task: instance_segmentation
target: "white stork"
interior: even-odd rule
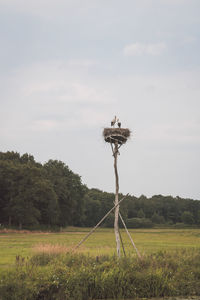
[[[121,127],[121,121],[120,123],[119,119],[117,119],[117,124],[120,129]]]
[[[115,124],[117,120],[117,119],[116,115],[113,120],[111,122],[111,127],[114,127]]]

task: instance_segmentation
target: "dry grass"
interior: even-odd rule
[[[85,252],[85,247],[81,247],[81,249],[74,250],[74,247],[67,247],[63,245],[57,244],[38,244],[33,247],[33,251],[37,253],[43,253],[54,254],[71,253],[81,253]]]
[[[72,247],[67,247],[63,245],[55,244],[38,244],[33,247],[34,252],[42,253],[46,253],[50,254],[54,253],[55,254],[71,252],[72,251]]]

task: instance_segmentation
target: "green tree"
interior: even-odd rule
[[[49,160],[44,166],[46,172],[46,176],[51,182],[58,199],[59,211],[59,225],[63,226],[70,225],[81,225],[84,215],[84,197],[86,190],[85,186],[82,185],[80,176],[74,173],[61,161],[53,160]]]
[[[12,217],[13,213],[12,210],[12,206],[13,198],[15,198],[17,191],[16,179],[18,175],[18,169],[15,164],[11,161],[7,161],[4,159],[0,161],[0,212],[0,222],[5,224],[6,223],[10,225],[12,224]]]
[[[139,218],[145,218],[145,215],[142,209],[142,208],[138,211],[137,216]]]
[[[0,203],[1,209],[0,219],[4,224],[6,223],[16,225],[17,223],[21,229],[23,225],[35,225],[40,223],[44,224],[54,224],[57,217],[58,208],[57,201],[57,197],[53,189],[50,181],[45,178],[45,174],[40,164],[35,163],[34,158],[25,154],[21,158],[19,154],[13,152],[9,153],[0,153],[0,187],[2,188],[0,191]]]
[[[165,222],[164,217],[159,215],[155,212],[154,213],[151,219],[151,221],[155,224],[161,224]]]
[[[85,216],[84,225],[88,227],[90,227],[95,226],[100,219],[100,216],[101,204],[99,200],[94,200],[88,195],[86,195],[85,198]]]
[[[199,226],[200,222],[200,210],[198,210],[197,213],[197,223]]]
[[[188,211],[184,211],[181,218],[182,218],[182,221],[186,224],[190,224],[190,225],[194,223],[194,218],[192,213]]]

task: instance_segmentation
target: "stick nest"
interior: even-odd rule
[[[127,128],[104,128],[103,135],[105,142],[112,143],[118,142],[118,144],[122,144],[126,143],[127,139],[129,139],[131,134],[130,130]]]

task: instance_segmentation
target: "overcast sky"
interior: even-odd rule
[[[16,151],[22,154],[27,152],[33,155],[37,161],[44,163],[50,159],[62,160],[76,173],[81,174],[83,183],[90,187],[94,187],[114,193],[114,182],[113,159],[109,144],[105,144],[102,137],[103,128],[109,126],[112,118],[116,115],[120,118],[123,127],[128,127],[132,132],[131,140],[120,149],[119,162],[120,191],[138,196],[142,194],[149,196],[160,194],[200,199],[200,0],[18,0],[0,0],[0,129],[1,151]]]

